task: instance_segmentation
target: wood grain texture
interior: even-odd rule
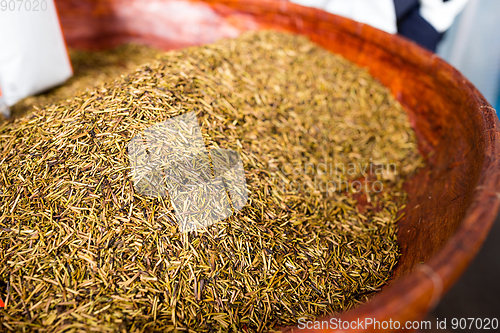
[[[212,42],[221,38],[235,37],[244,31],[270,28],[303,34],[330,51],[340,54],[360,66],[368,68],[369,72],[387,87],[406,109],[419,140],[419,148],[427,160],[428,166],[406,184],[410,197],[405,218],[399,222],[399,241],[403,254],[392,281],[369,302],[339,316],[341,320],[355,320],[365,318],[405,321],[422,319],[461,274],[478,251],[496,217],[499,207],[500,195],[499,122],[495,111],[478,91],[457,71],[437,56],[403,38],[388,34],[363,24],[318,10],[295,5],[283,0],[208,0],[204,1],[156,0],[145,2],[137,0],[56,0],[65,38],[70,46],[84,48],[107,48],[127,41],[140,42],[165,49],[173,49]]]

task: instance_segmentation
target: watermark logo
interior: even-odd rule
[[[269,168],[271,176],[271,184],[283,193],[304,193],[319,192],[328,196],[336,192],[339,193],[346,191],[354,193],[363,192],[369,194],[375,194],[383,191],[385,180],[394,180],[398,173],[397,166],[395,163],[375,163],[371,161],[345,164],[326,160],[318,163],[304,163],[298,162],[281,164],[274,160],[269,162]]]
[[[214,149],[209,151],[205,146],[200,128],[194,111],[175,117],[147,128],[143,133],[132,138],[128,145],[128,152],[135,191],[142,195],[152,197],[164,197],[169,196],[175,211],[175,215],[181,232],[193,231],[210,225],[227,218],[237,211],[242,209],[248,200],[243,164],[238,153],[229,149]]]

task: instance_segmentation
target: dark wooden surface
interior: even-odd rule
[[[400,37],[388,34],[365,25],[314,9],[302,7],[282,0],[224,0],[188,1],[154,0],[146,2],[135,0],[57,0],[57,5],[65,37],[70,46],[86,48],[105,48],[127,41],[136,41],[167,49],[171,49],[212,42],[220,38],[235,37],[243,31],[270,28],[304,34],[320,45],[368,69],[372,75],[381,81],[405,107],[419,139],[419,147],[429,166],[406,184],[411,199],[406,209],[406,216],[399,224],[399,241],[403,254],[390,285],[369,302],[341,315],[341,320],[356,320],[360,318],[376,318],[380,321],[392,319],[401,321],[422,319],[457,279],[478,251],[495,219],[500,199],[499,123],[495,112],[478,91],[459,73],[435,55]]]
[[[447,320],[447,326],[451,329],[451,325],[453,318],[474,318],[489,319],[496,318],[500,321],[500,307],[499,303],[500,289],[500,219],[499,215],[479,253],[470,265],[467,270],[460,278],[432,312],[433,317]],[[474,325],[473,329],[454,329],[455,332],[466,332],[477,331]]]

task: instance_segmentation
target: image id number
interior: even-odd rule
[[[454,318],[451,320],[451,324],[453,330],[460,328],[461,329],[468,329],[479,330],[483,329],[485,330],[492,329],[496,330],[500,326],[497,318],[490,319],[488,318],[483,319],[479,318]]]
[[[48,5],[46,0],[0,0],[0,10],[3,11],[43,11],[47,10]]]

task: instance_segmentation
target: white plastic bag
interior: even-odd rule
[[[5,114],[3,115],[9,116],[10,114],[10,110],[5,101],[2,95],[1,88],[0,90],[0,114]]]
[[[54,2],[53,0],[0,0],[0,87],[2,91],[2,97],[0,97],[0,111],[8,116],[8,108],[2,107],[2,98],[4,105],[11,106],[20,100],[28,96],[39,93],[65,82],[73,73]]]
[[[353,20],[367,24],[379,29],[393,34],[397,33],[397,26],[394,0],[290,0],[291,2],[305,6],[318,8],[331,13],[353,19]]]

